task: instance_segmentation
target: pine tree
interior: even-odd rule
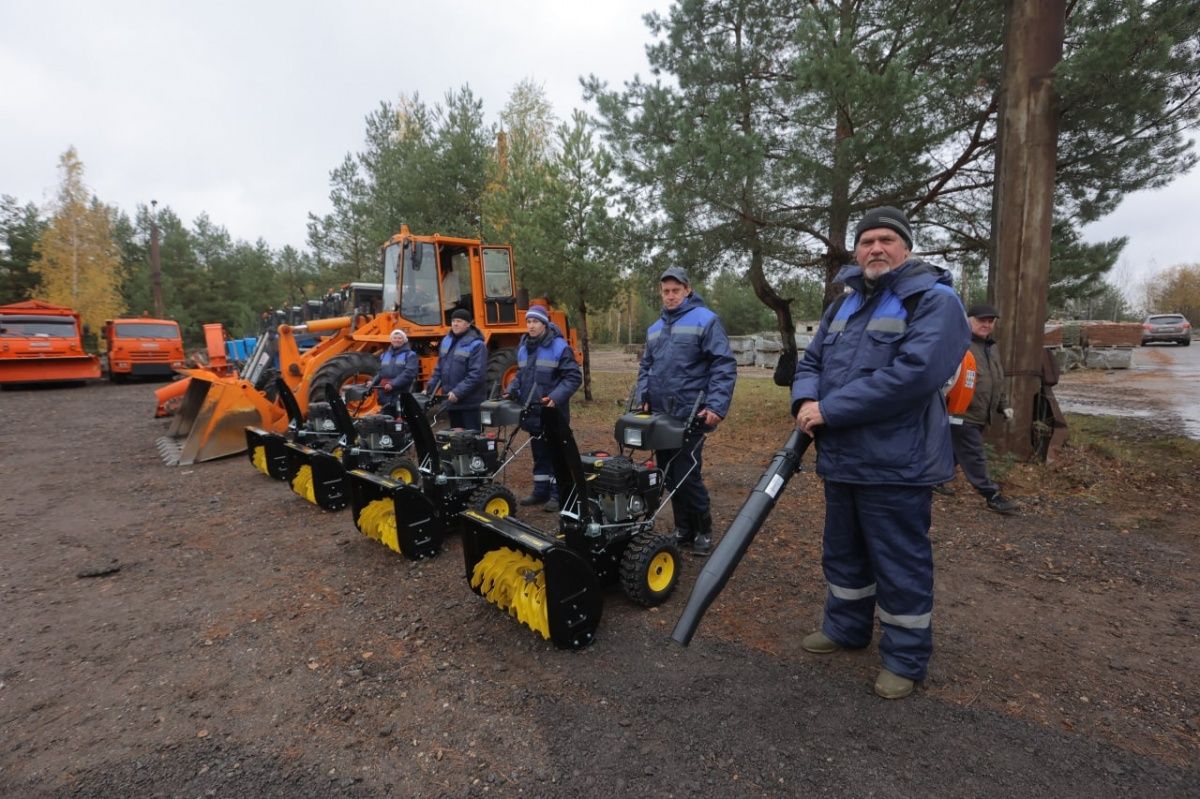
[[[112,236],[109,210],[90,194],[83,180],[84,167],[73,147],[63,153],[59,163],[62,179],[49,226],[40,238],[36,247],[37,262],[33,265],[42,282],[42,296],[49,302],[74,308],[93,330],[99,330],[104,321],[120,315],[124,309],[119,290],[121,256]]]
[[[3,195],[0,199],[0,304],[6,304],[34,298],[40,286],[40,276],[33,268],[36,244],[48,224],[41,217],[36,206],[32,203],[21,206],[14,197]]]

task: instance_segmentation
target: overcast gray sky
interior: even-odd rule
[[[0,192],[41,204],[51,199],[58,182],[57,159],[72,144],[86,167],[85,179],[99,198],[132,214],[138,204],[157,198],[189,223],[203,211],[237,238],[304,247],[307,212],[327,212],[328,174],[347,153],[362,148],[365,116],[383,102],[416,91],[430,105],[466,83],[483,102],[487,122],[493,122],[515,84],[527,77],[543,85],[561,118],[583,104],[578,78],[592,72],[616,85],[647,69],[643,48],[651,41],[641,15],[669,7],[669,0],[562,0],[333,2],[216,0],[199,3],[121,0],[4,0],[0,5]],[[1091,241],[1122,234],[1131,237],[1119,271],[1125,283],[1142,282],[1154,269],[1200,261],[1186,233],[1193,225],[1200,194],[1200,172],[1194,172],[1164,189],[1131,196],[1115,214],[1084,231]]]

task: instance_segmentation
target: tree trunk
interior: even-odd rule
[[[588,314],[586,302],[580,302],[576,307],[578,319],[578,326],[579,338],[582,355],[582,362],[581,366],[583,378],[584,399],[590,402],[593,398],[591,387],[590,358],[590,339],[588,329]]]
[[[767,280],[764,271],[764,257],[760,239],[755,231],[751,239],[751,256],[748,277],[758,299],[775,313],[784,351],[796,352],[795,335],[795,326],[790,309],[790,301],[780,297]]]
[[[988,293],[1001,314],[1000,344],[1015,419],[998,435],[1000,450],[1026,460],[1034,454],[1032,434],[1035,408],[1041,388],[1042,349],[1046,315],[1058,126],[1052,74],[1062,55],[1065,20],[1065,0],[1011,0],[1006,34],[993,207],[993,250]]]

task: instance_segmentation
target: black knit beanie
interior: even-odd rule
[[[910,250],[913,246],[913,240],[910,223],[903,212],[893,207],[885,206],[868,211],[856,226],[854,243],[856,247],[862,235],[867,230],[881,227],[891,229],[901,236]]]

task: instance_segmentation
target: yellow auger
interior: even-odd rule
[[[264,446],[258,446],[253,449],[252,460],[254,467],[265,475],[269,474],[267,466],[266,452]]]
[[[395,552],[400,553],[400,545],[398,539],[396,518],[394,508],[390,498],[386,499],[377,499],[369,503],[361,512],[358,517],[358,525],[361,531],[370,538],[379,542]]]
[[[310,502],[316,504],[315,492],[314,491],[312,469],[310,465],[305,464],[300,467],[297,472],[291,483],[293,491]]]
[[[520,622],[547,640],[550,636],[549,621],[544,570],[542,562],[526,554],[517,552],[507,547],[502,547],[486,553],[474,566],[470,583],[487,601],[508,612]]]

